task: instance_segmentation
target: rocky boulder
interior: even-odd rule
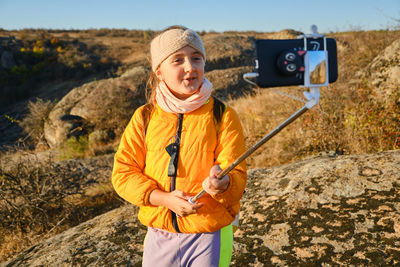
[[[63,142],[71,136],[77,136],[86,134],[94,128],[99,129],[106,129],[114,132],[116,127],[126,124],[136,108],[145,103],[145,85],[148,74],[146,69],[142,67],[137,67],[124,74],[120,77],[91,82],[72,90],[64,97],[56,105],[50,113],[44,127],[44,132],[46,140],[51,147],[55,147]]]
[[[392,266],[400,264],[400,151],[389,151],[381,153],[368,155],[335,156],[331,155],[307,159],[290,164],[267,169],[255,169],[249,171],[250,182],[247,187],[242,209],[242,227],[236,234],[236,263],[250,262],[252,266],[262,266],[267,265],[290,266],[300,265],[305,266]]]
[[[119,208],[81,224],[58,235],[37,244],[22,253],[10,261],[0,266],[88,266],[141,266],[142,243],[147,229],[141,225],[137,219],[137,208],[130,205]]]
[[[266,169],[254,169],[249,171],[248,184],[242,201],[241,216],[241,226],[235,234],[232,266],[370,266],[394,266],[400,263],[400,151],[389,151],[376,154],[343,156],[323,155],[289,164]],[[0,266],[110,266],[140,266],[143,240],[146,229],[137,222],[137,208],[127,205],[102,215],[49,239],[42,241]]]
[[[386,48],[368,65],[366,69],[359,73],[358,72],[358,76],[364,79],[369,81],[374,87],[378,97],[384,102],[393,102],[389,99],[391,99],[393,95],[399,97],[400,81],[400,38]]]

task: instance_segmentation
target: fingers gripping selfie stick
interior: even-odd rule
[[[319,88],[328,86],[329,82],[328,61],[328,54],[325,36],[318,34],[315,26],[312,27],[313,33],[314,34],[298,36],[304,39],[304,49],[296,52],[304,57],[304,77],[304,87],[310,89],[304,92],[304,96],[306,97],[307,101],[305,105],[272,131],[265,136],[258,142],[218,175],[216,179],[221,179],[264,144],[283,129],[313,107],[319,103],[320,93]],[[310,38],[314,39],[321,38],[323,39],[324,50],[315,49],[311,51],[307,49],[309,43],[306,40]],[[250,83],[257,85],[257,84],[249,80],[249,78],[257,78],[260,73],[254,72],[244,74],[244,79]],[[195,204],[206,192],[204,189],[188,201],[192,204]],[[285,60],[284,65],[287,69],[289,71],[293,69],[289,60]],[[291,56],[288,51],[287,59]]]

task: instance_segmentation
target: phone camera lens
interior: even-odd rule
[[[297,68],[296,64],[292,63],[291,63],[289,64],[288,64],[286,68],[288,72],[293,72],[297,70]]]
[[[290,52],[291,53],[287,53],[285,56],[285,59],[289,61],[293,61],[296,57],[296,55],[294,53]]]

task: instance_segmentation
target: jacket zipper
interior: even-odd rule
[[[169,168],[169,172],[171,171],[173,173],[169,173],[171,178],[171,186],[170,190],[171,192],[175,190],[176,188],[176,179],[178,166],[179,152],[180,148],[180,144],[182,129],[183,118],[183,114],[178,114],[178,123],[176,137],[174,149],[176,154],[175,154],[173,159],[171,156],[171,160],[173,160],[173,170],[170,170],[171,167],[172,169],[171,162]],[[172,222],[174,228],[178,233],[182,233],[181,232],[178,226],[177,217],[176,213],[171,210]]]

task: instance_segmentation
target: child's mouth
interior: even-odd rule
[[[184,79],[189,83],[191,83],[195,81],[197,79],[195,77],[192,77]]]

